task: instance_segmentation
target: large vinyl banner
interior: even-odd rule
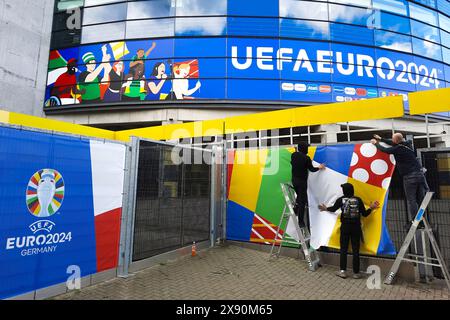
[[[79,270],[82,277],[117,266],[124,177],[125,153],[124,145],[96,141],[0,127],[0,298],[6,298],[67,281],[73,270]]]
[[[327,168],[314,173],[310,173],[308,183],[308,195],[311,232],[311,246],[317,249],[323,246],[339,249],[340,231],[339,213],[320,212],[317,204],[324,203],[329,207],[342,195],[341,184],[349,181],[355,188],[355,194],[363,199],[366,207],[375,200],[380,201],[380,208],[375,210],[367,217],[362,219],[364,241],[361,245],[361,253],[372,255],[396,254],[385,223],[389,184],[395,167],[395,159],[379,151],[371,143],[328,146],[310,147],[309,154],[315,166],[325,162]],[[294,148],[267,148],[269,149],[231,151],[229,155],[228,175],[227,239],[232,240],[269,244],[273,243],[285,203],[280,186],[281,182],[291,182],[291,168],[290,159]],[[285,224],[280,225],[282,235],[285,231],[289,238],[296,238],[294,226]]]

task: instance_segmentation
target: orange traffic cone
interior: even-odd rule
[[[191,256],[194,257],[195,257],[197,253],[196,250],[196,245],[195,240],[192,245],[191,252]]]

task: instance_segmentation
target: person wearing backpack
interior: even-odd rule
[[[341,185],[344,195],[337,199],[335,203],[331,207],[327,207],[324,203],[319,205],[319,210],[324,211],[335,212],[339,209],[341,209],[341,214],[340,219],[341,223],[340,240],[340,269],[336,275],[342,278],[347,278],[347,257],[349,243],[351,240],[353,256],[353,278],[357,279],[361,279],[360,268],[360,262],[359,253],[361,240],[363,241],[361,225],[361,216],[366,217],[375,209],[379,207],[379,201],[372,202],[367,210],[362,200],[362,199],[354,195],[354,186],[348,182]]]

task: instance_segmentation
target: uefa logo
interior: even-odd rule
[[[53,169],[42,169],[34,174],[29,181],[26,192],[26,202],[29,212],[36,217],[41,218],[50,217],[58,211],[62,204],[64,197],[64,181],[62,175],[57,171]]]

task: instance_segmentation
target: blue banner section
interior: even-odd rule
[[[230,38],[155,39],[106,43],[52,51],[50,58],[46,107],[74,104],[150,100],[224,99],[237,100],[279,100],[312,103],[340,102],[396,95],[403,95],[407,103],[407,92],[445,88],[450,81],[450,68],[445,64],[406,53],[374,47],[340,44],[335,42],[260,38]],[[238,26],[245,22],[229,17]],[[70,73],[67,67],[71,64],[75,66]],[[271,7],[269,2],[260,5]],[[92,77],[92,73],[99,74],[96,78]]]
[[[96,272],[96,247],[93,204],[91,162],[89,141],[40,133],[0,127],[0,284],[0,298],[5,298],[24,293],[59,283],[65,283],[72,273],[67,273],[68,266],[75,266],[73,270],[79,270],[82,277]]]

